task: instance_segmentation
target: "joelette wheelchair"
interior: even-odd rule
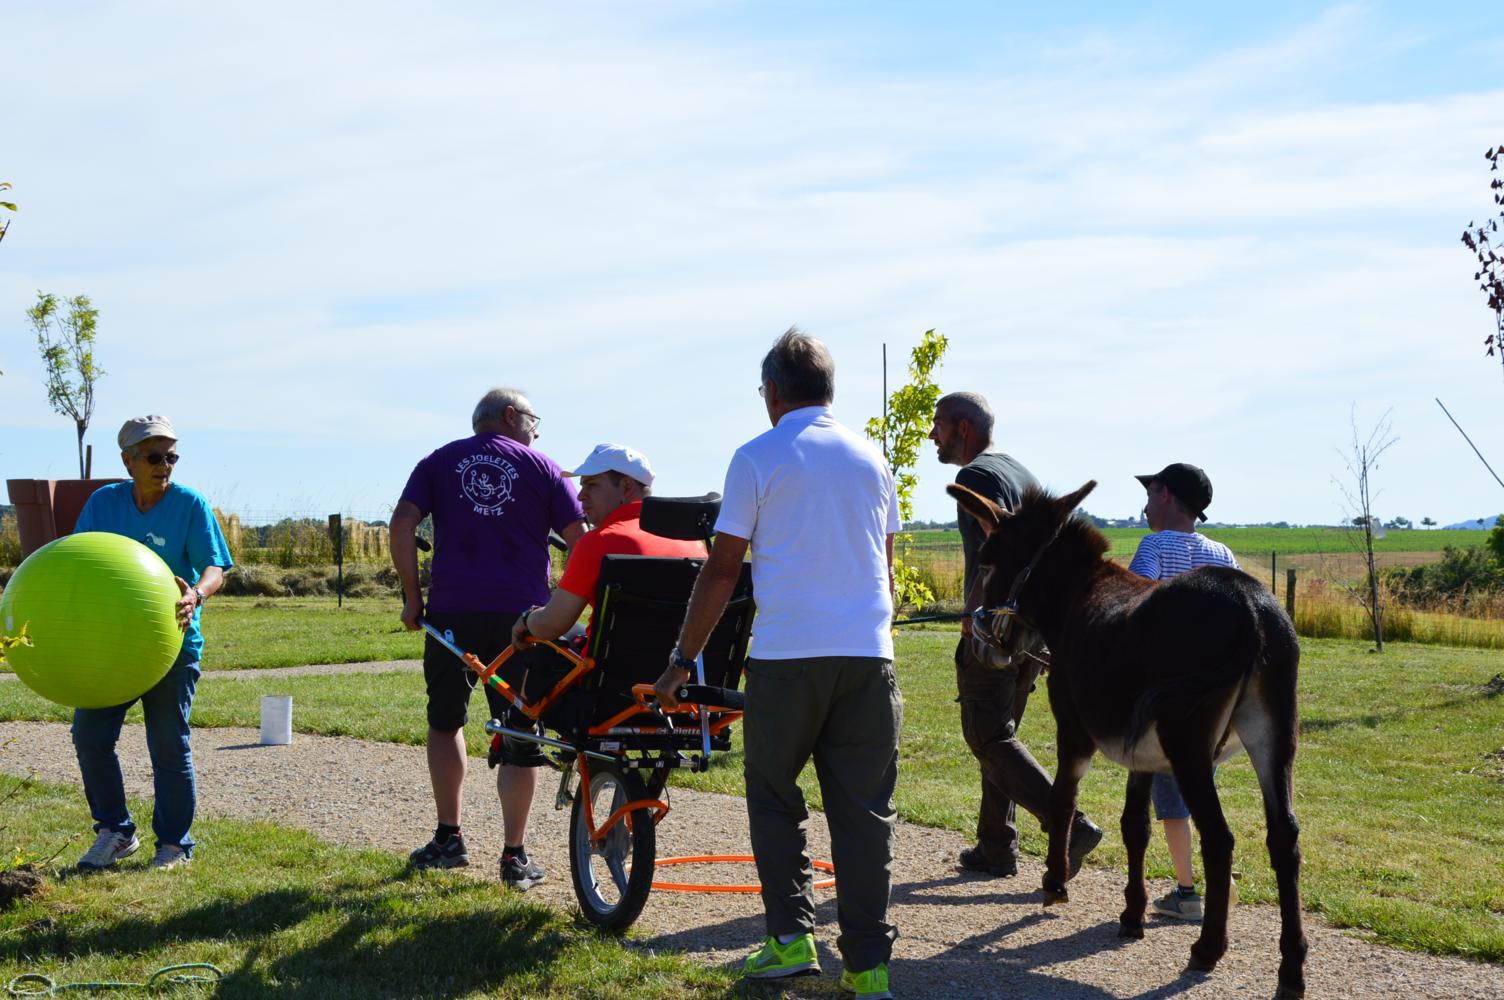
[[[533,640],[517,658],[510,646],[487,665],[425,621],[422,627],[513,705],[509,718],[486,723],[498,744],[503,737],[549,748],[562,773],[555,808],[572,804],[569,851],[572,885],[583,913],[590,922],[608,930],[624,930],[638,917],[651,889],[655,865],[655,825],[669,812],[663,793],[673,769],[707,770],[713,753],[730,749],[730,728],[742,715],[743,700],[738,686],[745,661],[754,609],[749,565],[744,564],[729,605],[697,662],[697,676],[680,691],[681,704],[670,711],[657,703],[651,686],[666,666],[703,559],[607,556],[601,567],[590,632],[581,652],[564,642]],[[663,537],[708,541],[720,502],[718,493],[696,498],[647,498],[639,521],[644,530]]]

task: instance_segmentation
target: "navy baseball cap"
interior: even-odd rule
[[[1213,492],[1209,478],[1201,468],[1185,463],[1172,463],[1156,474],[1134,476],[1137,480],[1147,488],[1150,482],[1156,481],[1163,485],[1191,512],[1202,521],[1206,520],[1205,510],[1212,500]]]

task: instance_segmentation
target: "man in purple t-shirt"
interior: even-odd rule
[[[548,532],[557,530],[571,547],[584,530],[584,516],[574,488],[556,463],[531,447],[540,422],[525,396],[517,390],[497,388],[483,396],[472,415],[473,436],[450,442],[425,457],[413,470],[390,522],[391,556],[403,586],[404,604],[401,619],[406,629],[418,630],[420,617],[451,636],[453,642],[488,662],[511,643],[511,624],[526,610],[549,599]],[[469,864],[459,822],[467,755],[462,731],[477,676],[440,644],[428,636],[423,657],[428,700],[427,756],[438,815],[434,839],[410,855],[413,866],[448,869]],[[542,753],[505,746],[497,780],[505,836],[501,870],[503,881],[523,890],[542,880],[544,870],[526,857],[524,835]],[[433,519],[434,553],[426,614],[420,591],[415,530],[427,514]],[[509,705],[487,686],[486,693],[492,717],[503,718]]]

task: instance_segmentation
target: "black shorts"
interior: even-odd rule
[[[463,661],[431,636],[425,634],[423,662],[428,700],[427,711],[429,727],[442,731],[455,731],[466,725],[470,698],[479,678]],[[512,627],[519,615],[493,612],[463,613],[429,612],[427,621],[463,650],[488,663],[510,645]],[[487,685],[486,692],[491,718],[502,718],[510,706],[499,693]],[[504,664],[499,674],[510,684],[514,681],[512,667],[515,657]]]
[[[427,696],[427,718],[430,728],[443,732],[457,731],[467,723],[470,698],[479,678],[461,659],[426,633],[423,660]],[[462,650],[473,654],[487,664],[510,645],[512,627],[520,614],[484,612],[466,613],[429,612],[425,619]],[[504,737],[503,762],[516,766],[538,766],[548,762],[537,745]],[[517,728],[529,728],[529,724],[508,717],[513,707],[488,684],[485,689],[490,718],[500,720]],[[527,657],[514,654],[498,671],[498,675],[519,691]]]

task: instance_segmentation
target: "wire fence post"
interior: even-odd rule
[[[334,554],[334,559],[337,570],[337,606],[342,609],[343,591],[343,530],[341,514],[335,513],[328,516],[329,532]]]
[[[1295,614],[1296,572],[1294,568],[1287,568],[1285,602],[1287,612],[1293,622]]]

